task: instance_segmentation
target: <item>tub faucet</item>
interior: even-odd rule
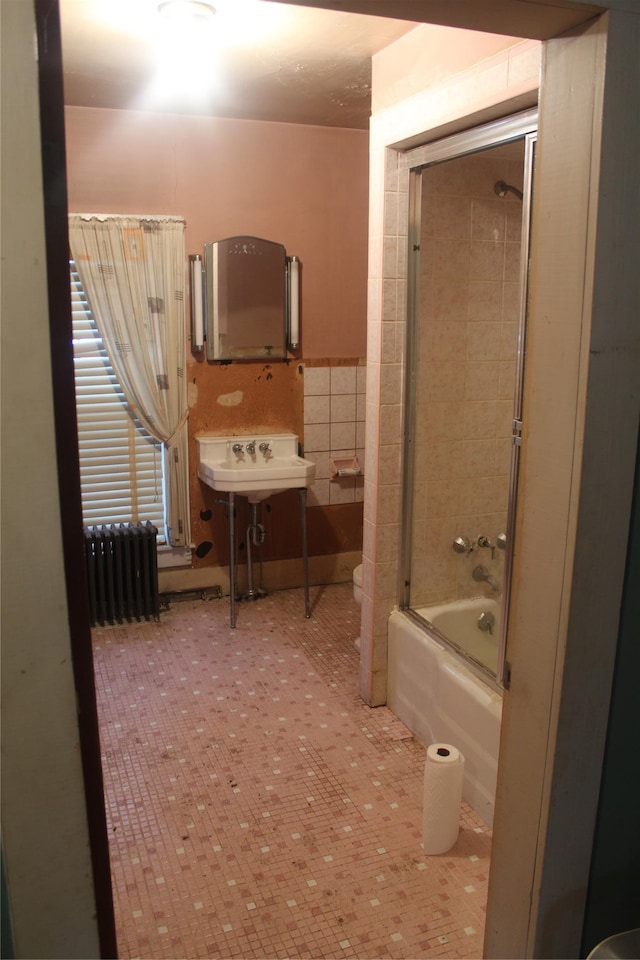
[[[490,575],[486,567],[481,565],[475,567],[472,573],[473,579],[478,582],[487,582],[489,585],[492,591],[497,593],[499,589],[498,584],[494,577]]]
[[[493,560],[495,556],[496,545],[491,541],[489,537],[485,536],[479,536],[476,541],[477,546],[481,548],[486,548],[491,550],[491,556]]]
[[[477,625],[478,629],[484,632],[487,632],[491,635],[493,635],[493,628],[495,625],[495,616],[490,612],[482,612],[477,621]]]

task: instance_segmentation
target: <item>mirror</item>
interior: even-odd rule
[[[205,275],[207,319],[206,352],[208,360],[222,360],[283,359],[287,354],[288,277],[292,258],[287,258],[283,244],[251,236],[236,236],[205,244]]]

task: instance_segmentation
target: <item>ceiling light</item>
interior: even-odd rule
[[[158,16],[156,25],[155,46],[158,63],[158,69],[153,87],[155,95],[163,98],[187,96],[191,99],[206,95],[214,80],[215,60],[212,55],[217,24],[215,18],[216,10],[208,0],[164,0],[157,4]]]
[[[209,23],[215,15],[216,11],[214,6],[207,0],[164,0],[158,4],[158,11],[163,18],[172,22],[182,22],[189,21],[201,24],[204,22]]]

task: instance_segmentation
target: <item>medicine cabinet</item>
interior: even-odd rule
[[[294,257],[288,257],[282,244],[252,236],[236,236],[204,244],[204,261],[199,257],[191,257],[192,279],[192,349],[203,349],[203,344],[198,339],[206,341],[206,358],[212,361],[285,359],[288,349],[296,350],[299,340],[299,261]],[[199,325],[196,314],[200,299],[205,321]],[[199,269],[204,271],[202,277],[196,276]]]

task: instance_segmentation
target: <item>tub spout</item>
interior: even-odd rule
[[[472,573],[473,579],[478,582],[484,582],[488,583],[492,591],[497,593],[499,590],[498,584],[494,577],[490,575],[487,569],[483,564],[475,567]]]

